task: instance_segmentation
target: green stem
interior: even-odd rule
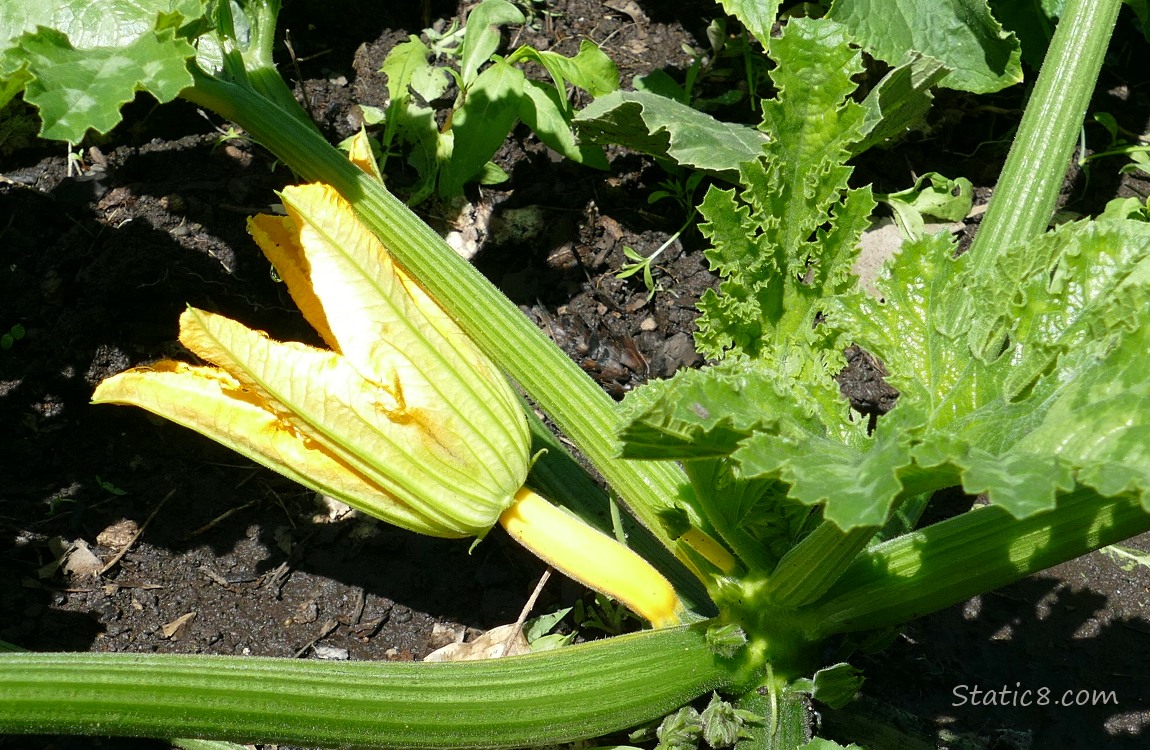
[[[626,728],[655,718],[708,691],[731,684],[734,663],[720,661],[708,648],[702,627],[650,631],[545,653],[476,662],[421,663],[333,662],[261,658],[77,653],[59,654],[0,654],[0,733],[54,733],[203,738],[251,743],[418,748],[423,747],[513,747],[571,742]]]
[[[240,125],[305,180],[329,183],[354,205],[357,212],[398,261],[435,298],[487,355],[531,395],[629,505],[631,511],[667,549],[675,548],[657,521],[659,510],[668,508],[686,479],[680,467],[670,462],[636,461],[617,458],[616,415],[613,401],[574,363],[550,341],[507,298],[470,265],[461,259],[439,236],[381,184],[365,175],[314,131],[250,89],[194,71],[197,83],[180,95]]]
[[[821,601],[802,613],[805,622],[812,628],[811,638],[824,638],[835,633],[868,630],[900,624],[1011,583],[1032,574],[1150,529],[1150,516],[1136,497],[1128,495],[1105,499],[1086,489],[1062,495],[1055,509],[1023,519],[1015,519],[999,506],[982,507],[876,546],[864,553],[851,565]]]
[[[814,602],[830,589],[864,549],[875,540],[877,535],[894,530],[900,535],[913,528],[934,490],[958,485],[960,477],[947,473],[912,470],[900,478],[904,486],[885,527],[858,527],[845,532],[832,522],[823,520],[818,527],[785,555],[772,572],[766,590],[773,604],[786,607],[800,607]]]
[[[790,688],[784,681],[773,679],[768,670],[768,678],[760,688],[744,693],[735,704],[737,708],[749,711],[763,718],[763,724],[744,726],[748,736],[736,745],[737,750],[792,750],[803,746],[811,740],[811,713],[807,696]]]
[[[970,250],[973,261],[985,272],[995,260],[994,248],[1012,245],[1043,233],[1051,220],[1074,146],[1096,83],[1122,0],[1069,0],[1064,9],[998,183]]]
[[[823,520],[819,526],[784,556],[770,576],[766,590],[773,604],[784,607],[800,607],[816,600],[830,588],[865,547],[878,530],[876,527],[858,527],[845,532],[832,522]]]
[[[764,492],[767,483],[761,480],[748,480],[735,477],[731,461],[714,459],[686,461],[685,471],[693,486],[695,502],[704,521],[711,526],[700,529],[712,537],[717,535],[748,569],[763,572],[771,571],[777,561],[760,541],[747,532],[741,519],[729,519],[732,508],[753,507],[754,501]]]

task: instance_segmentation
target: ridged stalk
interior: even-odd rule
[[[1119,12],[1122,0],[1069,0],[1065,6],[999,180],[970,251],[974,262],[984,269],[994,261],[994,249],[1027,240],[1044,232],[1053,215],[1057,199]]]
[[[816,600],[829,589],[848,566],[866,546],[878,529],[874,527],[858,527],[845,532],[832,522],[824,520],[820,525],[782,558],[769,578],[767,592],[772,603],[778,606],[799,607]]]
[[[734,664],[715,657],[707,646],[703,629],[682,627],[624,636],[547,653],[484,661],[429,664],[319,661],[228,657],[72,653],[62,654],[0,653],[0,733],[55,733],[198,738],[258,743],[405,748],[493,748],[558,743],[593,737],[653,719],[710,690],[729,685],[736,675]]]
[[[1029,575],[1138,534],[1150,529],[1150,517],[1135,496],[1102,498],[1092,491],[1081,490],[1062,496],[1054,510],[1017,520],[997,505],[979,508],[869,549],[850,566],[822,600],[802,615],[816,640],[841,632],[861,631],[897,625],[1014,582]]]

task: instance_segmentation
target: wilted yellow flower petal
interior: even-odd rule
[[[370,140],[365,129],[361,126],[360,130],[348,140],[348,157],[350,161],[364,172],[382,182],[382,178],[377,161],[373,153]]]
[[[295,342],[278,342],[225,317],[190,308],[181,317],[180,341],[197,355],[219,366],[276,410],[295,429],[433,523],[455,529],[466,535],[483,536],[509,503],[526,476],[526,448],[521,450],[523,469],[514,474],[501,469],[515,460],[501,460],[495,467],[477,464],[469,444],[483,439],[471,430],[453,433],[418,404],[409,400],[407,380],[379,381],[364,377],[344,356]],[[379,516],[370,506],[362,509]],[[521,412],[510,415],[522,420]]]
[[[509,535],[543,560],[573,579],[599,591],[608,593],[648,620],[657,628],[680,624],[685,607],[668,580],[635,552],[577,518],[554,506],[526,487],[516,494],[516,502],[502,514],[500,521]]]
[[[302,247],[299,243],[299,234],[291,217],[260,214],[249,218],[247,223],[248,231],[274,267],[280,279],[284,281],[292,298],[309,324],[319,333],[324,342],[337,352],[338,347],[323,311],[323,306],[313,290],[309,278],[309,266]]]
[[[425,292],[397,267],[376,237],[361,224],[347,203],[329,186],[314,184],[285,188],[281,199],[299,230],[299,240],[308,263],[308,278],[341,354],[369,381],[386,384],[400,383],[405,405],[452,442],[450,450],[506,489],[508,499],[518,487],[508,486],[511,476],[521,482],[526,475],[529,434],[515,395],[504,378],[453,321]]]
[[[386,493],[355,470],[300,434],[255,393],[218,368],[194,366],[174,361],[161,361],[147,367],[135,368],[103,381],[93,394],[93,402],[135,405],[196,431],[297,482],[355,507],[371,506],[377,515],[398,526],[433,536],[456,537],[464,535],[452,528],[435,524]]]
[[[352,506],[407,528],[443,536],[485,535],[527,477],[530,439],[524,415],[511,387],[445,313],[395,265],[378,240],[359,221],[349,205],[330,186],[310,185],[287,188],[282,194],[288,217],[258,217],[251,222],[252,234],[274,264],[306,316],[333,350],[322,350],[299,343],[281,343],[225,317],[189,308],[181,317],[180,341],[197,355],[221,368],[211,393],[194,400],[151,371],[132,376],[133,399],[124,396],[125,381],[105,383],[96,398],[135,403],[198,430],[306,484],[337,485],[329,475],[339,465],[353,475],[339,495],[355,497]],[[310,483],[305,478],[314,471],[324,478]],[[295,450],[290,463],[276,457]],[[290,433],[298,443],[282,444]],[[149,392],[149,377],[158,384]],[[246,408],[258,404],[260,414]]]

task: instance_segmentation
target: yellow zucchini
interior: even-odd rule
[[[513,538],[547,563],[571,578],[599,592],[613,597],[644,618],[657,628],[680,624],[683,605],[668,580],[638,554],[547,501],[526,487],[517,492],[513,504],[501,514],[500,523]]]

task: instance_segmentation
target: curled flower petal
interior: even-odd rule
[[[524,416],[511,386],[433,300],[396,266],[380,242],[359,221],[348,203],[327,185],[306,185],[286,188],[282,195],[288,217],[260,216],[250,221],[251,233],[289,287],[291,295],[331,349],[325,350],[293,342],[279,342],[226,317],[190,308],[180,318],[180,340],[189,350],[220,369],[168,365],[119,375],[99,386],[96,400],[136,404],[199,431],[308,486],[340,498],[352,506],[406,528],[439,536],[483,536],[496,522],[528,475],[530,437]]]
[[[453,528],[430,522],[314,442],[306,439],[255,393],[218,368],[198,366],[167,360],[121,373],[100,383],[93,396],[93,403],[114,403],[138,406],[201,433],[296,482],[355,507],[361,508],[397,526],[433,536],[450,537],[465,536]]]
[[[295,223],[290,217],[261,214],[249,218],[247,224],[249,233],[274,267],[279,277],[286,285],[290,295],[307,321],[329,347],[335,351],[340,349],[330,329],[320,301],[311,285],[309,278],[309,265],[299,241],[299,235]]]
[[[400,384],[405,407],[443,433],[461,437],[454,447],[476,471],[486,475],[484,482],[503,485],[509,498],[518,487],[511,485],[510,476],[521,483],[526,473],[530,437],[516,397],[506,381],[448,315],[394,263],[378,239],[360,223],[345,200],[327,185],[313,184],[285,188],[282,200],[298,230],[299,242],[308,263],[307,278],[331,330],[336,348],[367,379],[381,384]]]
[[[509,503],[526,475],[526,464],[521,476],[495,474],[471,463],[472,453],[464,445],[470,434],[453,432],[407,399],[407,384],[400,380],[378,381],[365,378],[341,355],[294,342],[279,342],[225,317],[190,308],[181,317],[180,341],[196,354],[217,365],[256,394],[296,430],[437,525],[448,526],[468,535],[483,535]]]

